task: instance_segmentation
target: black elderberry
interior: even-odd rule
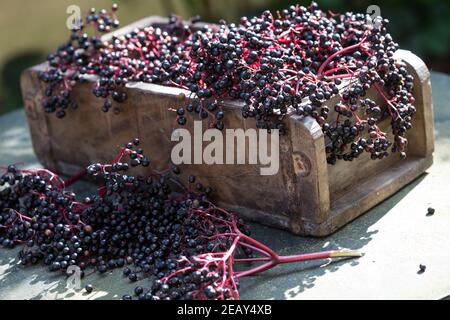
[[[191,104],[189,104],[186,108],[187,111],[191,113],[194,111],[194,106]]]
[[[127,268],[126,267],[123,271],[123,275],[128,277],[131,273],[131,269]]]
[[[131,273],[128,277],[131,282],[136,282],[138,279],[138,277],[136,273]]]
[[[102,274],[107,272],[108,270],[106,266],[107,265],[100,265],[98,268],[98,272]]]
[[[224,112],[222,111],[220,111],[216,113],[216,119],[218,120],[222,120],[224,117]]]
[[[177,121],[179,125],[183,126],[186,125],[187,121],[188,120],[184,117],[179,117]]]
[[[176,166],[174,166],[172,167],[172,171],[175,175],[179,175],[181,172],[180,168]]]
[[[419,268],[418,274],[422,274],[425,273],[426,269],[426,266],[422,264],[421,265],[420,263]]]
[[[92,293],[94,289],[93,285],[89,284],[88,283],[85,287],[85,291],[88,293]]]
[[[217,129],[221,131],[224,130],[224,123],[220,121],[217,121],[215,126],[216,128]]]
[[[144,291],[145,290],[141,287],[136,287],[134,291],[136,296],[137,296],[141,295]]]
[[[177,111],[178,116],[184,116],[185,114],[185,109],[183,108],[179,108]]]

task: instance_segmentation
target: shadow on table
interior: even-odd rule
[[[317,239],[297,237],[285,232],[278,231],[265,227],[255,225],[253,229],[254,238],[268,245],[282,255],[290,255],[330,250],[347,249],[364,251],[364,247],[375,237],[379,230],[369,230],[416,187],[427,176],[425,174],[367,213],[329,237],[321,239]],[[338,271],[343,265],[357,266],[359,263],[357,259],[344,259],[340,260],[314,261],[298,264],[282,265],[258,276],[241,280],[241,299],[259,299],[263,300],[272,299],[278,300],[293,299],[301,293],[314,287],[315,280],[328,273]]]
[[[121,279],[121,270],[115,270],[113,273],[105,275],[96,274],[89,274],[81,280],[80,289],[72,289],[68,287],[69,282],[69,278],[63,274],[49,272],[47,267],[41,265],[35,266],[21,266],[17,257],[18,249],[13,250],[1,250],[0,255],[0,300],[12,300],[16,299],[25,300],[64,300],[68,299],[81,300],[93,300],[98,299],[107,300],[118,299],[125,293],[132,292],[133,288],[128,288],[126,280]],[[92,294],[87,294],[82,288],[89,283],[94,284],[95,290]]]

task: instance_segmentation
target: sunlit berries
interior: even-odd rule
[[[167,26],[150,26],[132,31],[125,36],[115,37],[105,44],[96,37],[85,34],[84,28],[74,31],[70,42],[60,47],[56,53],[49,56],[50,69],[39,76],[48,86],[43,106],[47,112],[56,112],[57,117],[62,118],[76,106],[71,97],[72,84],[85,80],[85,75],[96,75],[98,79],[93,88],[93,95],[104,100],[102,111],[118,110],[127,97],[124,87],[128,82],[145,82],[177,87],[190,91],[189,102],[173,108],[176,125],[185,126],[191,117],[203,119],[212,127],[223,130],[225,125],[222,102],[230,98],[243,101],[242,117],[255,119],[258,129],[279,129],[282,133],[286,133],[285,117],[292,113],[313,117],[322,126],[327,139],[327,159],[331,165],[340,160],[352,161],[367,151],[372,159],[383,159],[391,152],[398,152],[405,159],[407,146],[406,134],[411,128],[414,114],[413,79],[402,63],[393,58],[398,46],[387,31],[388,20],[382,20],[379,27],[368,24],[366,15],[347,13],[337,17],[320,10],[315,2],[308,7],[292,6],[275,14],[268,11],[259,16],[241,19],[241,25],[221,23],[194,31],[192,23],[196,19],[186,22],[175,16],[170,16]],[[87,19],[102,32],[116,27],[115,6],[111,12],[92,10]],[[390,118],[394,139],[387,138],[387,134],[379,130],[378,123]],[[384,101],[380,106],[366,95],[371,88],[376,89]],[[325,103],[336,95],[341,97],[334,107]],[[360,139],[367,139],[363,147]],[[336,122],[333,113],[339,114]]]

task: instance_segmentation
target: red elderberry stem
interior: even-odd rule
[[[334,72],[345,70],[345,71],[349,71],[349,66],[339,66],[341,67],[336,67],[332,69],[328,70],[327,71],[323,73],[323,75],[327,75]]]
[[[389,113],[390,113],[390,115],[395,121],[395,118],[392,112],[394,110],[396,111],[398,116],[399,116],[398,112],[394,105],[392,103],[386,96],[383,91],[377,83],[375,83],[375,87],[378,92],[380,95],[384,100],[387,104]]]
[[[318,71],[318,76],[321,76],[326,67],[328,66],[330,62],[334,60],[337,56],[345,54],[350,52],[361,47],[361,46],[364,42],[366,39],[367,38],[363,38],[363,40],[359,43],[345,48],[339,51],[338,51],[329,57],[321,66]]]
[[[243,234],[241,234],[240,237],[242,239],[254,246],[258,248],[262,251],[265,252],[273,258],[278,258],[278,254],[274,251],[265,245],[259,242],[254,239],[247,236]]]
[[[266,261],[270,261],[270,258],[266,257],[268,258],[246,258],[238,259],[234,259],[234,262],[240,263],[241,262],[255,262]]]
[[[70,186],[84,178],[87,174],[87,170],[85,169],[75,175],[64,181],[64,187],[66,188]]]
[[[236,278],[240,278],[255,275],[273,268],[281,264],[284,264],[300,262],[333,258],[339,258],[362,257],[361,253],[354,251],[330,251],[328,252],[315,253],[289,256],[276,256],[273,260],[269,262],[249,270],[241,272],[235,274]]]
[[[240,245],[243,246],[244,246],[252,250],[262,254],[263,255],[270,257],[270,255],[266,252],[260,249],[246,243],[240,242]]]
[[[342,79],[351,78],[355,75],[353,74],[344,74],[340,75],[336,75],[327,77],[325,78],[329,81],[337,79]]]
[[[33,221],[33,219],[21,213],[16,210],[12,209],[9,210],[11,210],[18,215],[19,219],[22,220],[24,219],[28,221]]]

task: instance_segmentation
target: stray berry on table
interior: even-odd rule
[[[87,284],[85,287],[85,291],[88,293],[92,293],[94,289],[93,285],[91,284]]]
[[[423,274],[426,270],[426,266],[422,264],[420,264],[418,274]]]

